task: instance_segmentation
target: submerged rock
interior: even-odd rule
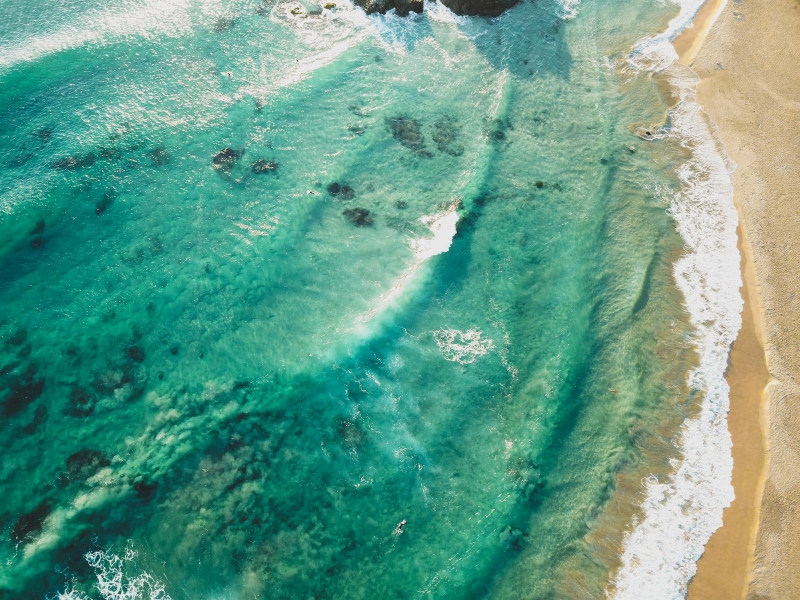
[[[106,192],[101,200],[96,203],[95,208],[95,215],[101,215],[113,204],[115,197],[114,193]]]
[[[213,161],[213,168],[223,171],[229,171],[241,156],[242,152],[238,152],[230,148],[225,148],[214,156]]]
[[[336,427],[336,431],[339,437],[345,445],[351,448],[356,448],[364,444],[366,440],[366,434],[356,421],[349,419],[339,419]]]
[[[272,1],[270,0],[264,0],[255,8],[255,13],[261,16],[265,16],[270,13]]]
[[[137,498],[148,500],[154,495],[158,488],[158,484],[154,482],[143,479],[133,483],[133,488]]]
[[[428,154],[425,150],[425,141],[419,120],[403,116],[387,119],[387,123],[394,138],[407,148],[414,150],[421,154]]]
[[[76,170],[90,166],[94,164],[96,160],[96,156],[92,151],[84,155],[77,155],[65,157],[57,160],[52,163],[52,168],[59,170]]]
[[[506,137],[506,129],[514,129],[509,123],[501,119],[493,119],[490,124],[488,135],[490,142],[495,143],[499,143],[505,141]]]
[[[68,399],[68,404],[63,410],[63,414],[67,416],[78,417],[85,417],[90,415],[94,412],[97,401],[97,397],[91,391],[75,385],[72,390]]]
[[[251,164],[251,168],[253,172],[258,174],[262,173],[273,172],[278,169],[278,163],[275,161],[263,159],[258,159]]]
[[[443,4],[456,14],[462,15],[495,17],[517,4],[520,0],[441,0]]]
[[[42,501],[36,508],[31,511],[20,516],[13,527],[11,534],[12,539],[16,542],[21,542],[31,539],[41,532],[45,520],[51,512],[51,507],[47,501]]]
[[[464,153],[464,146],[457,141],[460,133],[460,127],[455,118],[448,116],[437,120],[434,124],[433,140],[436,144],[439,151],[444,152],[453,156],[458,156]]]
[[[9,394],[4,400],[2,414],[6,417],[11,417],[21,412],[34,401],[40,397],[44,390],[45,382],[44,378],[37,378],[37,369],[35,365],[30,365],[26,371],[20,375],[12,378],[7,382]]]
[[[110,465],[110,460],[101,452],[97,450],[83,449],[74,453],[67,458],[66,465],[66,477],[71,480],[80,478],[82,479],[90,477],[99,470]]]
[[[154,166],[162,166],[170,161],[169,155],[164,147],[165,146],[159,146],[153,150],[149,153],[151,160]]]
[[[231,18],[223,17],[219,17],[215,23],[214,28],[215,32],[220,33],[224,32],[232,28],[236,23],[235,19]]]
[[[352,200],[355,196],[355,190],[350,186],[346,184],[339,184],[338,182],[334,182],[329,184],[326,189],[329,195],[345,200]]]
[[[133,346],[128,349],[127,354],[130,359],[137,363],[143,362],[145,357],[144,351],[138,346]]]
[[[31,435],[47,420],[48,410],[46,406],[41,404],[36,407],[32,421],[22,428],[22,433],[27,436]]]
[[[51,139],[53,132],[50,128],[43,128],[34,132],[34,135],[41,140],[45,144]]]
[[[36,223],[34,228],[31,232],[31,235],[38,235],[44,232],[45,226],[45,221],[40,219]]]
[[[367,129],[363,126],[359,125],[352,125],[347,127],[347,130],[355,136],[359,136],[363,134],[366,130]]]
[[[361,227],[372,225],[374,221],[368,210],[363,208],[352,208],[343,210],[343,214],[353,225]]]

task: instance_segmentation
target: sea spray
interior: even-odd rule
[[[681,11],[664,33],[637,45],[631,61],[634,66],[648,68],[668,80],[680,98],[670,114],[672,126],[668,134],[690,152],[690,158],[677,170],[683,188],[670,199],[670,212],[686,245],[686,252],[675,264],[674,273],[696,331],[695,342],[700,364],[688,375],[688,383],[700,401],[700,413],[685,420],[678,445],[682,457],[671,461],[675,472],[665,479],[648,478],[644,481],[646,496],[642,504],[643,518],[634,524],[625,539],[622,565],[614,579],[614,588],[608,596],[621,600],[647,598],[673,600],[684,598],[704,547],[713,532],[722,525],[722,511],[733,501],[731,442],[726,419],[729,408],[729,387],[724,377],[730,348],[741,326],[741,278],[736,234],[737,214],[733,203],[732,166],[694,96],[698,79],[679,65],[670,42],[694,16],[702,3],[694,2],[681,6]]]

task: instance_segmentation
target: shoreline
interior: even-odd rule
[[[795,298],[800,287],[800,261],[794,247],[800,235],[800,215],[797,211],[800,185],[792,175],[800,171],[800,143],[793,133],[800,130],[800,80],[794,68],[800,45],[800,1],[778,0],[767,7],[748,0],[709,0],[696,17],[696,21],[673,42],[681,63],[690,67],[700,77],[696,99],[716,127],[716,135],[725,145],[728,156],[738,164],[734,176],[734,201],[739,217],[739,249],[741,254],[744,304],[742,328],[731,350],[727,380],[731,388],[728,422],[732,438],[734,502],[723,513],[723,525],[709,540],[688,591],[689,600],[745,599],[750,597],[793,598],[800,587],[800,530],[785,525],[800,520],[800,478],[795,468],[800,452],[800,419],[794,406],[800,395],[800,334],[800,301]]]
[[[686,600],[745,600],[752,577],[753,557],[766,469],[766,434],[762,412],[764,393],[770,378],[764,347],[763,320],[746,232],[743,228],[742,204],[735,171],[732,177],[734,184],[734,202],[739,218],[737,230],[737,246],[740,256],[742,283],[740,290],[743,300],[741,328],[730,350],[728,367],[725,378],[730,388],[729,395],[730,408],[727,417],[727,425],[731,436],[733,465],[731,480],[735,496],[729,507],[723,509],[722,526],[713,533],[697,563],[697,570],[688,587]],[[707,0],[688,27],[672,41],[680,63],[691,68],[715,23],[726,8],[727,0]],[[697,87],[697,101],[708,116],[700,89],[702,78]],[[721,137],[717,127],[714,136]]]

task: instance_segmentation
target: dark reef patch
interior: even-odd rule
[[[215,155],[212,162],[215,169],[227,172],[234,166],[243,153],[243,151],[236,151],[231,148],[225,148]]]
[[[425,148],[425,141],[420,122],[419,120],[405,116],[398,116],[393,118],[387,119],[387,124],[391,132],[394,139],[398,141],[404,146],[424,156],[430,156],[430,154]]]
[[[37,431],[41,425],[46,422],[48,415],[48,409],[46,405],[40,404],[36,407],[32,421],[21,429],[22,433],[27,436],[31,435]]]
[[[96,155],[92,152],[82,155],[76,155],[64,157],[53,162],[51,166],[57,170],[76,170],[92,166],[96,161]]]
[[[222,33],[227,31],[234,27],[236,23],[235,19],[227,17],[221,17],[217,19],[214,25],[214,30],[218,33]]]
[[[143,479],[132,483],[136,497],[145,500],[151,499],[155,494],[158,488],[158,483],[149,480]]]
[[[251,164],[251,168],[253,172],[257,174],[266,173],[270,173],[276,171],[278,167],[278,162],[271,160],[267,160],[262,158],[255,161]]]
[[[50,504],[46,501],[42,501],[36,508],[20,516],[13,526],[11,534],[12,539],[16,542],[21,542],[30,540],[40,533],[43,527],[44,520],[50,515],[52,510]]]
[[[436,144],[439,151],[455,156],[460,156],[464,151],[464,146],[457,141],[460,133],[460,127],[455,118],[448,115],[437,120],[434,124],[434,132],[432,138]]]
[[[95,394],[88,390],[79,386],[74,386],[71,391],[68,399],[68,403],[63,412],[64,416],[81,417],[85,417],[91,415],[94,411],[97,400]]]
[[[329,195],[344,200],[352,200],[355,196],[355,190],[350,186],[346,184],[341,184],[337,182],[334,182],[325,187]]]
[[[360,227],[370,226],[373,225],[373,219],[369,210],[362,208],[351,208],[343,210],[343,216],[354,225]]]
[[[170,157],[163,145],[156,148],[149,152],[152,164],[157,167],[162,166],[166,164],[170,161]]]
[[[508,122],[501,119],[493,119],[490,123],[487,135],[490,142],[497,144],[505,141],[507,136],[506,135],[506,130],[513,130],[513,126]]]
[[[144,352],[141,347],[137,346],[131,346],[127,352],[127,356],[136,363],[140,363],[144,361],[145,356]]]
[[[3,404],[3,416],[8,417],[14,416],[21,412],[34,401],[40,397],[44,389],[45,383],[45,379],[36,377],[38,369],[35,364],[31,364],[24,373],[16,376],[12,376],[8,378],[8,394]]]
[[[111,207],[114,202],[115,198],[115,194],[111,192],[106,192],[103,196],[95,205],[95,214],[99,216],[104,213],[107,209]]]
[[[412,12],[419,13],[423,12],[423,0],[356,0],[355,3],[363,8],[367,14],[379,13],[384,14],[394,8],[398,16],[407,16]]]
[[[20,346],[24,344],[27,339],[28,334],[27,329],[23,328],[18,328],[10,333],[6,338],[7,345],[12,346]]]
[[[89,449],[82,449],[69,456],[66,461],[66,471],[65,475],[68,480],[86,479],[94,475],[97,471],[110,465],[110,461],[101,451]]]
[[[32,134],[39,139],[45,144],[50,140],[53,134],[52,130],[48,128],[42,128],[36,131]]]
[[[366,434],[356,421],[349,419],[338,419],[336,426],[336,432],[341,441],[349,448],[356,448],[362,446],[366,440]]]

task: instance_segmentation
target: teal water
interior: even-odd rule
[[[217,1],[0,3],[0,384],[5,445],[0,471],[0,596],[12,598],[601,598],[622,560],[623,538],[643,492],[619,483],[670,472],[682,420],[697,413],[704,389],[686,376],[698,364],[697,331],[673,272],[685,250],[672,200],[686,185],[687,143],[669,135],[668,107],[651,75],[622,67],[635,42],[664,28],[677,8],[648,2],[522,3],[497,20],[458,18],[433,3],[418,18],[368,17],[338,1],[335,10],[294,2]],[[653,140],[636,136],[639,127],[654,128]]]

